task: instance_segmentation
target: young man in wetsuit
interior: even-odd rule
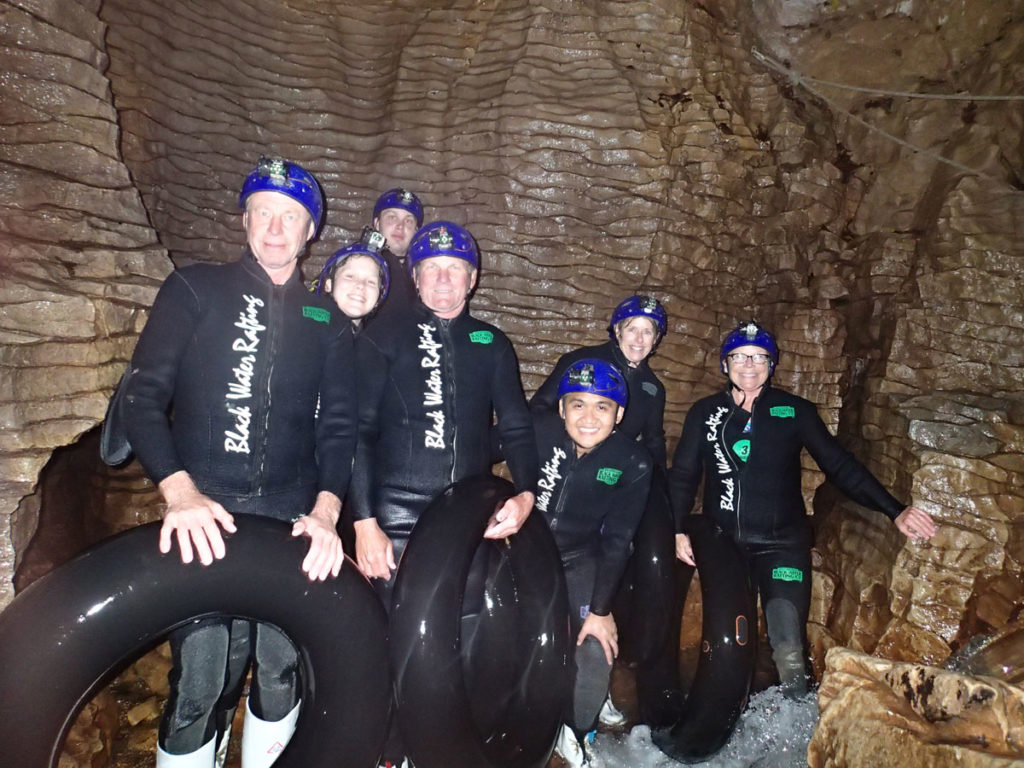
[[[510,341],[497,327],[474,318],[468,311],[469,296],[477,281],[479,255],[471,233],[455,223],[440,221],[424,226],[413,239],[408,254],[418,298],[406,311],[382,313],[355,340],[360,411],[357,450],[348,504],[355,521],[356,560],[389,609],[396,568],[416,522],[433,499],[452,483],[491,470],[489,430],[495,415],[516,492],[490,520],[484,535],[497,540],[516,533],[532,510],[538,465],[531,420],[519,379],[517,360]],[[400,765],[402,758],[393,747],[385,753],[385,764]]]
[[[768,635],[784,695],[798,699],[808,691],[806,660],[806,627],[811,597],[811,533],[802,496],[800,455],[805,448],[834,486],[861,505],[887,515],[904,535],[919,541],[933,536],[936,527],[927,512],[896,500],[860,462],[828,431],[812,402],[774,387],[770,382],[780,356],[774,336],[752,320],[733,329],[720,344],[720,367],[729,380],[723,391],[699,400],[688,411],[669,475],[676,530],[677,556],[689,565],[696,565],[685,525],[702,479],[704,484],[702,512],[734,540],[748,564],[760,595]]]
[[[535,412],[535,430],[541,469],[535,505],[549,523],[561,556],[568,591],[571,630],[576,640],[573,702],[555,748],[572,768],[577,768],[587,761],[585,745],[608,693],[612,664],[618,653],[618,632],[610,609],[630,553],[630,545],[646,504],[651,480],[652,460],[647,450],[637,441],[616,430],[627,404],[628,392],[625,376],[612,364],[602,359],[586,358],[569,364],[558,384],[558,415],[547,411]]]
[[[531,411],[557,410],[557,391],[562,375],[572,362],[586,358],[598,358],[615,365],[625,376],[629,390],[629,406],[617,430],[642,442],[657,465],[664,469],[666,465],[666,449],[663,423],[666,397],[664,385],[650,367],[649,361],[669,328],[667,314],[661,303],[653,297],[645,295],[633,295],[622,301],[613,311],[608,328],[610,341],[598,345],[581,347],[561,356],[551,373],[529,401]]]
[[[422,203],[414,193],[402,188],[393,188],[381,194],[373,208],[372,227],[384,235],[386,246],[381,252],[386,261],[391,280],[389,295],[383,299],[378,310],[381,314],[394,309],[405,310],[415,302],[417,294],[407,262],[407,255],[413,236],[423,224],[424,210]]]
[[[226,555],[223,531],[235,531],[233,513],[257,514],[293,522],[292,535],[309,537],[310,546],[302,567],[312,581],[338,574],[344,559],[335,525],[348,483],[355,442],[356,412],[350,324],[329,299],[308,293],[300,278],[296,262],[321,224],[324,198],[316,179],[300,166],[281,159],[262,158],[242,186],[240,198],[247,243],[239,259],[225,264],[196,264],[176,270],[163,283],[134,352],[126,391],[125,412],[130,446],[167,503],[158,548],[166,554],[177,541],[182,562],[189,565],[196,555],[204,566]],[[172,633],[171,691],[159,730],[157,768],[213,768],[219,731],[223,734],[238,697],[251,655],[256,662],[244,725],[241,759],[246,768],[269,766],[290,737],[298,715],[297,655],[286,637],[271,626],[230,619],[200,620]]]

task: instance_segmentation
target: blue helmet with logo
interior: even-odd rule
[[[721,345],[720,354],[720,360],[723,372],[727,372],[725,360],[732,351],[740,347],[750,345],[760,347],[767,352],[771,360],[771,368],[773,372],[779,358],[779,351],[774,336],[755,321],[751,320],[739,325],[726,336]]]
[[[621,302],[612,313],[609,329],[609,334],[612,339],[616,339],[615,332],[616,327],[623,321],[633,317],[645,317],[653,321],[658,331],[658,341],[667,331],[667,314],[664,308],[658,300],[650,296],[644,295],[634,295]]]
[[[426,259],[442,256],[459,258],[469,262],[475,270],[479,265],[479,258],[476,244],[471,234],[463,227],[450,221],[436,221],[421,227],[414,236],[410,244],[407,255],[409,269],[412,270],[416,264]]]
[[[246,178],[243,184],[239,200],[240,207],[245,209],[247,198],[255,192],[264,191],[279,192],[292,198],[301,204],[309,213],[314,224],[314,232],[319,229],[322,219],[324,207],[324,196],[315,177],[299,165],[289,162],[282,158],[269,158],[261,155],[256,167]]]
[[[421,227],[423,223],[424,211],[422,204],[415,194],[403,188],[395,188],[387,191],[378,198],[373,211],[373,219],[376,220],[384,210],[391,208],[399,208],[407,211],[415,217],[417,227]]]
[[[625,408],[628,401],[628,389],[624,376],[616,366],[604,360],[598,359],[582,359],[571,364],[564,372],[559,382],[558,391],[559,400],[565,395],[576,392],[590,393],[613,400],[621,407]]]
[[[360,240],[336,251],[327,261],[315,283],[317,294],[323,294],[326,280],[333,280],[335,272],[350,258],[357,255],[369,257],[375,261],[378,267],[380,275],[380,292],[375,306],[381,302],[388,296],[390,277],[388,265],[381,253],[385,242],[384,235],[371,227],[365,227]]]

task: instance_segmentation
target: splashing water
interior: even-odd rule
[[[675,768],[692,765],[706,768],[805,768],[807,749],[818,718],[816,695],[811,693],[797,701],[786,699],[777,686],[753,695],[728,743],[707,761],[696,763],[679,763],[663,754],[651,741],[649,727],[640,725],[635,727],[627,734],[599,733],[588,749],[592,757],[591,768]]]

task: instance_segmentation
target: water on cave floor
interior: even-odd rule
[[[818,718],[816,695],[812,692],[798,701],[787,700],[775,685],[753,695],[734,732],[726,746],[707,761],[696,763],[680,763],[666,756],[651,741],[649,728],[635,725],[628,733],[598,733],[590,749],[593,768],[677,768],[684,765],[698,765],[702,768],[805,768],[807,748]]]

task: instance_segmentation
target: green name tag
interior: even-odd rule
[[[774,417],[783,418],[795,418],[795,409],[791,406],[776,406],[770,408],[770,415]]]
[[[751,445],[749,439],[742,439],[733,444],[732,448],[737,457],[745,463],[748,459]]]
[[[484,330],[471,332],[469,335],[471,342],[482,344],[488,344],[492,343],[494,337],[492,332]]]
[[[616,484],[622,475],[622,471],[614,468],[600,468],[597,473],[596,478],[598,481],[606,484],[612,486]]]
[[[302,315],[307,318],[313,319],[314,321],[321,322],[326,324],[330,324],[330,312],[323,308],[306,305],[302,307]]]
[[[777,567],[772,572],[772,576],[773,580],[793,582],[803,582],[803,573],[800,569],[788,567]]]

